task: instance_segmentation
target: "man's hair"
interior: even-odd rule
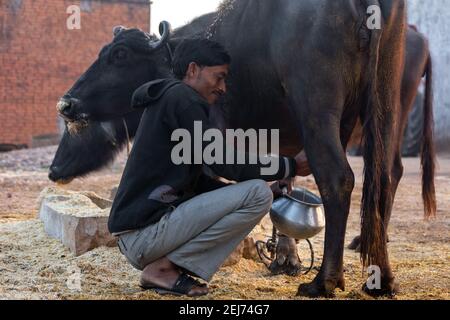
[[[174,56],[172,64],[173,72],[176,78],[181,80],[185,78],[188,68],[190,63],[194,62],[201,67],[207,67],[223,65],[227,65],[231,63],[231,58],[222,45],[214,41],[206,39],[184,39],[177,47],[174,53]]]

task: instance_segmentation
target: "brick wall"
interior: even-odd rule
[[[101,47],[112,40],[112,27],[119,24],[129,27],[137,27],[143,30],[149,31],[149,7],[148,0],[0,0],[0,143],[26,144],[30,145],[33,136],[58,133],[57,115],[55,106],[59,97],[65,93],[82,73],[96,58]],[[69,16],[65,11],[69,5],[81,5],[81,30],[67,30],[66,21]]]

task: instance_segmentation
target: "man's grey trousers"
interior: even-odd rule
[[[119,237],[119,246],[121,251],[135,268],[142,270],[149,264],[160,258],[165,257],[178,266],[183,268],[209,282],[225,260],[259,222],[269,210],[273,200],[272,192],[267,183],[261,180],[251,180],[229,186],[197,196],[181,204],[174,210],[166,215],[157,223],[142,229],[124,234]]]

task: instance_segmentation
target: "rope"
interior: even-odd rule
[[[122,118],[122,119],[124,126],[125,131],[127,140],[127,155],[129,159],[130,153],[130,145],[131,145],[129,132],[127,124],[125,118]]]
[[[314,265],[314,261],[315,257],[314,256],[314,252],[312,244],[309,239],[305,239],[305,240],[309,245],[310,250],[311,254],[311,261],[309,269],[304,273],[302,274],[306,275],[307,274],[313,269]],[[299,260],[301,259],[298,256]]]
[[[270,264],[266,260],[273,262],[275,258],[277,244],[276,235],[276,230],[274,227],[274,232],[271,238],[267,242],[261,241],[256,241],[255,245],[259,257],[264,265],[270,270]],[[303,273],[304,276],[314,269],[314,265],[315,255],[311,241],[308,238],[304,240],[308,243],[311,255],[311,260],[309,268]],[[271,257],[266,254],[265,249],[269,250]],[[301,260],[297,252],[298,261],[302,261]]]
[[[224,0],[219,7],[219,8],[218,12],[212,24],[207,28],[205,33],[207,39],[211,39],[215,34],[220,23],[222,23],[224,19],[234,8],[234,7],[236,0]]]

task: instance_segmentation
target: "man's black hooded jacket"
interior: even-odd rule
[[[172,208],[196,195],[219,188],[225,185],[205,174],[204,165],[188,164],[175,165],[171,159],[172,148],[179,143],[171,140],[172,132],[177,129],[187,129],[194,138],[194,121],[202,121],[203,132],[208,129],[213,128],[208,118],[208,103],[192,88],[180,81],[172,79],[161,79],[149,83],[139,88],[134,94],[132,103],[134,108],[145,108],[135,137],[133,146],[122,177],[111,211],[108,225],[110,232],[116,234],[142,228],[159,221],[162,216]],[[295,175],[295,160],[288,158],[280,157],[273,160],[279,161],[278,172],[273,176],[261,175],[262,164],[237,164],[233,165],[216,164],[208,166],[216,175],[235,181],[243,181],[253,179],[262,179],[268,181],[280,180]]]

